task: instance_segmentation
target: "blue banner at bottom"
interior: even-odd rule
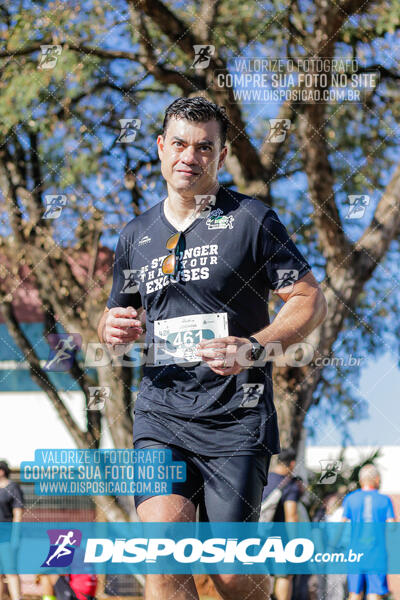
[[[0,572],[13,574],[68,573],[150,574],[155,573],[190,574],[242,573],[253,574],[259,573],[278,574],[334,573],[400,573],[400,523],[321,523],[53,523],[0,523]]]

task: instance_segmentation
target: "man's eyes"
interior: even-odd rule
[[[201,151],[208,151],[212,150],[212,147],[209,145],[202,145],[198,147]],[[175,140],[171,143],[176,147],[183,147],[183,144],[180,142]]]

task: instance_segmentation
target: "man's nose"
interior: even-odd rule
[[[185,163],[189,164],[193,164],[196,163],[196,152],[194,147],[192,146],[187,146],[181,154],[181,160]]]

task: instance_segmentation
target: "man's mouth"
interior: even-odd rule
[[[178,172],[190,175],[199,175],[200,173],[191,170],[183,169],[177,169],[177,173]]]

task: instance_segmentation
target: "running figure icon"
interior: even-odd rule
[[[61,534],[56,541],[57,548],[53,554],[52,554],[45,563],[48,567],[55,557],[61,558],[60,557],[68,555],[72,553],[72,550],[67,546],[76,544],[79,540],[73,539],[74,534],[73,531],[69,531],[68,534]]]

